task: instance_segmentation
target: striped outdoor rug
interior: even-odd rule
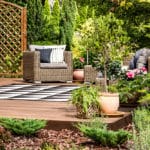
[[[40,101],[38,100],[45,101],[67,101],[70,99],[71,95],[71,91],[80,87],[76,85],[42,85],[43,84],[39,85],[31,84],[32,85],[22,84],[9,84],[11,85],[0,86],[0,99],[13,100],[31,100]]]

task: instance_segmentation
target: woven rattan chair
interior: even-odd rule
[[[36,51],[27,51],[23,53],[23,79],[28,82],[32,82],[36,83],[52,81],[59,81],[63,82],[72,81],[73,76],[72,59],[72,53],[68,51],[64,51],[64,61],[67,65],[67,67],[65,68],[58,68],[60,67],[54,68],[41,68],[40,59],[40,52]]]
[[[85,65],[84,68],[84,82],[86,83],[91,82],[89,83],[94,83],[96,80],[97,75],[97,71],[96,68],[95,68],[90,65]]]

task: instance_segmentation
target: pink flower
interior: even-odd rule
[[[140,74],[140,70],[139,69],[135,69],[132,71],[136,74]]]
[[[130,79],[134,78],[135,77],[135,73],[132,71],[130,71],[126,73],[127,77]]]
[[[84,63],[84,59],[85,58],[81,57],[79,58],[80,62]]]
[[[147,69],[144,67],[143,67],[139,69],[142,70],[140,71],[147,72]]]

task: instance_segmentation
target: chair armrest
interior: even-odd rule
[[[64,60],[67,64],[69,68],[73,69],[73,63],[72,52],[68,51],[64,51]]]
[[[38,81],[40,76],[39,77],[40,62],[40,52],[36,51],[30,51],[26,52],[23,52],[23,76],[24,80]]]
[[[96,81],[97,73],[97,72],[96,68],[92,67],[92,65],[85,65],[84,68],[84,82],[95,82]]]

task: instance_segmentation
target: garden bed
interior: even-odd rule
[[[59,150],[72,150],[70,149],[78,150],[82,149],[87,150],[91,150],[89,149],[96,150],[117,150],[118,148],[122,150],[126,150],[128,145],[132,142],[127,142],[118,147],[111,148],[109,147],[104,147],[95,143],[95,142],[88,138],[83,136],[83,134],[77,131],[67,130],[68,129],[63,129],[59,131],[43,129],[41,129],[36,135],[31,137],[19,136],[15,136],[8,133],[10,135],[10,139],[5,139],[5,141],[1,141],[0,144],[1,148],[4,146],[5,149],[8,150],[17,149],[21,150],[25,149],[32,150],[39,150],[43,148],[44,150],[44,145],[51,145],[51,148]],[[129,124],[126,128],[127,130],[131,130],[131,126]]]

